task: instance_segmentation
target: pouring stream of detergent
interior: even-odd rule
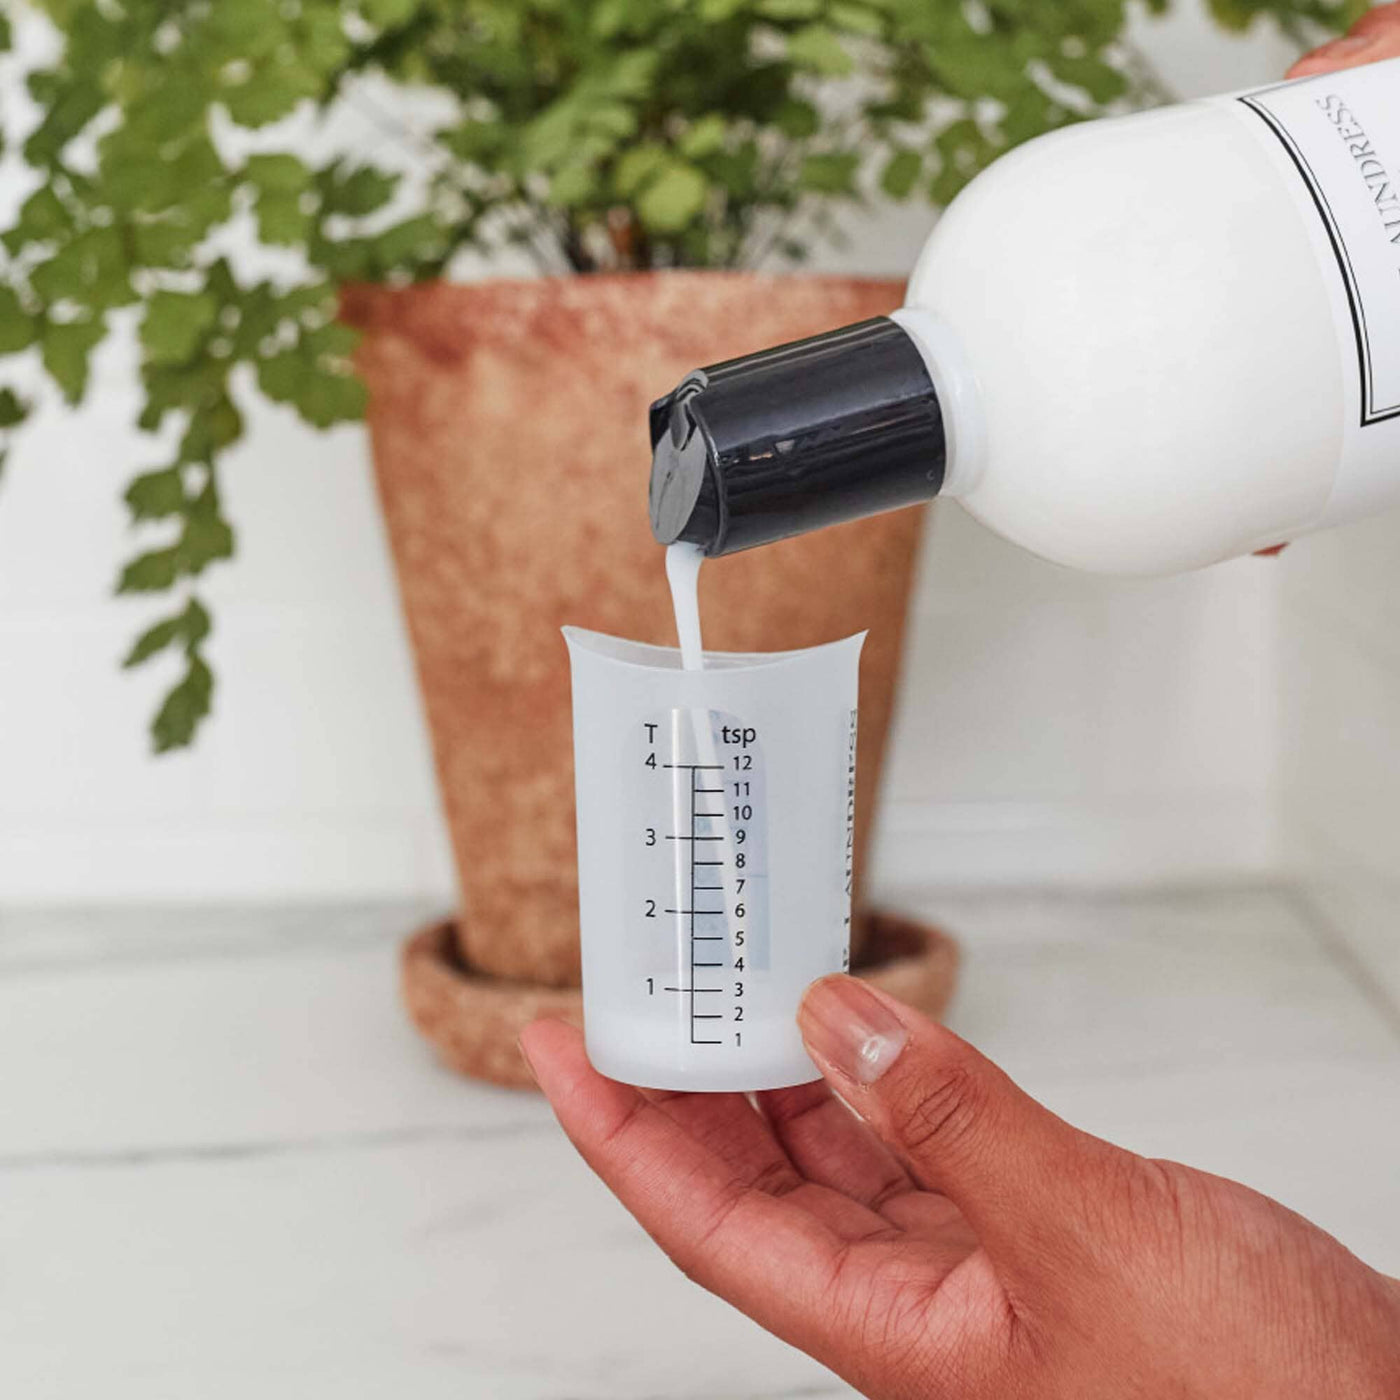
[[[667,547],[665,564],[672,600],[683,668],[689,672],[703,669],[703,655],[698,605],[698,575],[705,556],[702,547],[685,542],[676,542]]]
[[[702,546],[677,541],[666,548],[665,566],[671,593],[683,670],[698,671],[705,669],[698,601],[698,576],[705,557]],[[705,709],[692,709],[687,712],[698,762],[712,770],[720,767],[711,712]],[[735,878],[736,863],[732,831],[727,820],[719,834],[721,859],[718,872],[726,908],[734,908],[738,902]],[[685,875],[678,857],[676,868],[676,909],[685,908]],[[673,711],[673,744],[677,752],[681,746],[679,726],[683,723],[681,710]],[[681,830],[683,818],[680,785],[676,789],[676,829]]]

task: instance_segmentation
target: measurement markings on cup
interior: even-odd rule
[[[690,921],[689,959],[690,970],[688,979],[691,987],[690,1008],[690,1040],[692,1044],[723,1044],[722,1040],[697,1035],[697,1021],[702,1018],[696,1004],[696,974],[699,967],[715,967],[720,963],[697,963],[697,941],[696,918],[718,913],[723,917],[723,908],[717,911],[701,911],[696,908],[697,870],[694,857],[696,844],[700,838],[695,827],[701,815],[697,809],[699,765],[691,768],[690,820],[691,844],[689,917]],[[703,1019],[722,1019],[722,1013],[706,1014]]]
[[[700,1034],[700,1022],[725,1020],[724,1012],[700,1011],[695,998],[701,995],[722,995],[725,987],[697,985],[697,971],[723,967],[725,963],[699,959],[697,945],[702,942],[725,942],[725,935],[706,933],[697,928],[696,919],[724,917],[723,884],[711,883],[708,874],[701,883],[700,868],[722,871],[723,860],[697,858],[697,848],[704,843],[722,843],[725,836],[699,831],[699,822],[703,820],[723,820],[725,811],[699,808],[701,794],[723,794],[723,787],[702,786],[701,773],[723,771],[723,764],[669,763],[661,767],[689,774],[689,830],[669,833],[666,840],[685,843],[689,846],[688,874],[689,898],[663,910],[667,914],[688,920],[688,975],[683,986],[665,986],[663,991],[689,996],[689,1038],[692,1045],[722,1045],[723,1040]],[[712,908],[699,896],[717,893],[721,895],[721,907]]]
[[[844,792],[844,724],[853,707],[859,637],[805,654],[712,656],[702,674],[686,674],[669,653],[571,629],[579,909],[589,1054],[599,1071],[626,1082],[682,1091],[748,1090],[802,1082],[811,1072],[791,1015],[802,989],[813,976],[839,968],[845,908],[839,877],[840,799]]]
[[[757,727],[720,712],[676,709],[646,726],[647,742],[653,746],[659,733],[670,730],[671,754],[651,752],[642,766],[656,778],[667,769],[668,809],[665,821],[657,821],[661,794],[648,782],[649,824],[644,826],[643,850],[660,846],[666,852],[668,898],[646,898],[647,917],[665,916],[670,934],[670,976],[652,964],[644,978],[648,992],[679,997],[672,1024],[683,1044],[742,1052],[754,1013],[764,1008],[749,1001],[751,974],[768,969],[766,834],[766,780]],[[661,874],[653,863],[644,878],[649,882]],[[658,954],[666,944],[648,942]]]

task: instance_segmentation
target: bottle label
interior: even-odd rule
[[[1331,524],[1363,514],[1394,499],[1400,463],[1400,59],[1284,83],[1219,100],[1241,111],[1288,174],[1308,212],[1320,256],[1334,287],[1337,327],[1351,372],[1347,376],[1347,418],[1342,462],[1332,495],[1320,524]]]

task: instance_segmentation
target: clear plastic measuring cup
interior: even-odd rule
[[[566,627],[572,670],[584,1014],[588,1053],[595,1067],[609,1077],[648,1087],[700,1091],[752,1091],[801,1083],[818,1077],[798,1035],[794,1013],[810,981],[848,966],[853,847],[858,662],[864,634],[813,649],[773,654],[705,653],[705,670],[684,671],[678,652]]]

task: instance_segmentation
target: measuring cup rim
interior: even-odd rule
[[[647,671],[674,671],[680,674],[701,675],[705,672],[684,672],[679,649],[640,642],[574,626],[565,626],[561,630],[570,649],[579,648],[622,666]],[[704,651],[706,670],[730,673],[741,670],[768,669],[810,660],[824,653],[849,648],[859,651],[869,633],[864,630],[847,637],[809,647],[776,652],[750,652],[740,653]]]

